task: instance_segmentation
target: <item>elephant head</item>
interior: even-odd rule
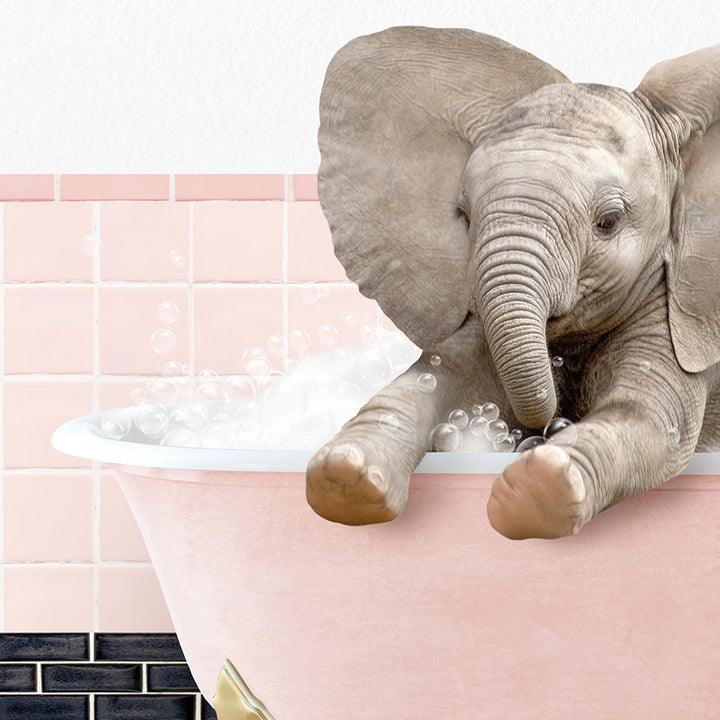
[[[720,45],[653,67],[634,93],[607,86],[574,84],[546,63],[495,38],[465,30],[399,27],[353,40],[336,55],[327,71],[320,102],[320,200],[330,225],[336,254],[352,280],[417,344],[426,348],[454,333],[470,312],[481,316],[493,359],[517,418],[529,427],[542,427],[557,408],[547,340],[598,338],[629,318],[652,283],[666,282],[671,335],[679,364],[695,373],[720,360],[720,286],[715,268],[720,246]]]

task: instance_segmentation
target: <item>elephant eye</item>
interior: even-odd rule
[[[604,234],[609,234],[620,224],[624,217],[623,213],[617,209],[612,211],[603,213],[598,218],[596,222],[596,228]]]
[[[469,204],[465,192],[463,192],[461,197],[457,205],[456,210],[456,217],[462,217],[464,221],[467,228],[469,228],[470,223],[469,216]]]

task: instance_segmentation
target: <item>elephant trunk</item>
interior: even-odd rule
[[[488,253],[480,263],[475,297],[476,310],[482,319],[493,360],[517,419],[527,427],[541,428],[551,420],[556,411],[556,397],[551,363],[547,345],[546,324],[554,304],[547,279],[549,262],[543,262],[536,245],[532,252],[521,251],[516,244],[510,252]]]

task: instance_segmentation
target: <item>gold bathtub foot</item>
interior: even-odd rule
[[[216,691],[212,703],[219,720],[274,720],[262,702],[253,695],[230,661],[226,660],[219,674]]]

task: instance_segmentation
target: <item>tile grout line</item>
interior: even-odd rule
[[[0,353],[0,518],[4,521],[4,492],[5,470],[4,441],[4,419],[5,371],[5,355],[4,351],[5,343],[5,270],[4,264],[5,248],[5,203],[0,203],[0,345],[3,349]],[[4,533],[0,533],[0,628],[5,629],[5,602]]]
[[[288,282],[289,268],[289,206],[290,198],[294,197],[293,192],[291,177],[290,175],[285,175],[285,193],[286,201],[283,208],[283,235],[282,240],[283,244],[282,257],[283,299],[283,303],[282,332],[285,343],[285,347],[289,350],[289,286]],[[283,367],[284,373],[288,371],[288,362],[289,354],[287,351],[283,358]]]
[[[95,631],[99,628],[100,606],[100,576],[99,572],[100,550],[101,487],[100,468],[100,463],[92,461],[92,499],[93,505],[92,530],[93,534],[92,595],[92,627]],[[99,412],[100,406],[100,326],[99,285],[101,278],[100,251],[93,254],[93,364],[92,403],[93,413]],[[93,225],[92,230],[96,243],[95,248],[102,248],[101,206],[99,202],[93,202]]]
[[[188,280],[188,289],[187,287],[188,298],[188,375],[192,377],[196,371],[195,367],[196,361],[195,334],[195,314],[194,291],[194,261],[195,249],[194,245],[195,225],[195,202],[189,202],[189,229],[188,272],[187,276]]]

